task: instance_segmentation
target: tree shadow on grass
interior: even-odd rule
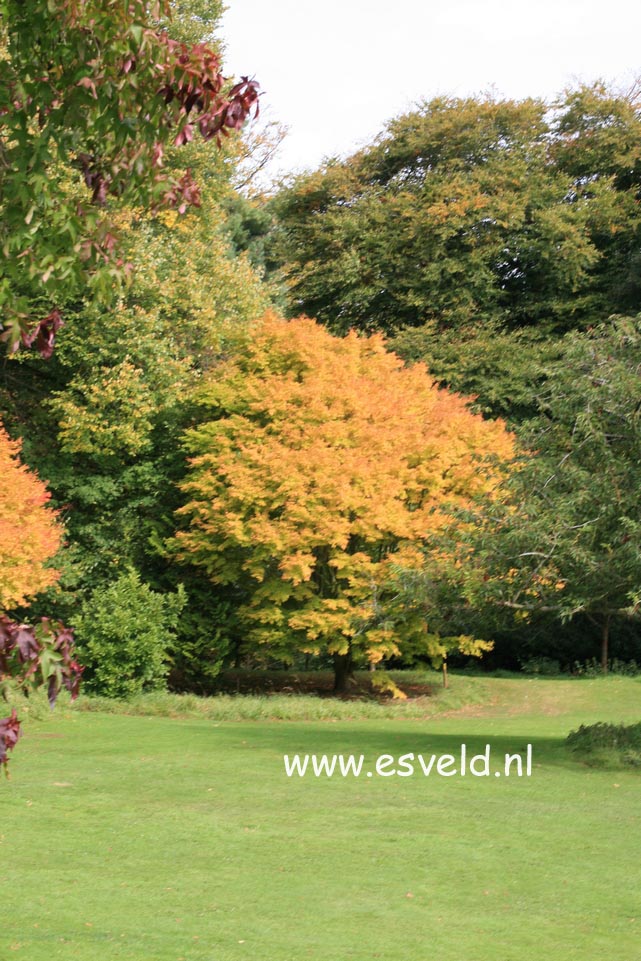
[[[532,764],[538,767],[562,767],[576,771],[588,769],[574,757],[565,744],[565,738],[535,735],[528,737],[521,734],[473,733],[463,727],[457,732],[442,733],[432,730],[417,730],[415,725],[404,730],[390,729],[386,724],[376,727],[370,721],[360,725],[356,722],[330,724],[262,725],[245,731],[243,735],[257,747],[291,756],[295,753],[303,755],[364,755],[368,764],[374,764],[377,757],[386,754],[393,756],[396,762],[402,755],[414,754],[416,759],[420,754],[428,763],[431,756],[452,755],[456,760],[456,766],[460,763],[462,744],[467,758],[484,753],[489,745],[491,769],[504,768],[506,755],[519,755],[523,760],[523,771],[530,744]],[[517,771],[518,765],[514,762],[511,770]]]

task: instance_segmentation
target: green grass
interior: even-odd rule
[[[96,696],[83,696],[76,703],[76,709],[84,711],[129,714],[144,716],[202,717],[217,721],[264,720],[356,720],[413,718],[417,719],[429,717],[459,708],[463,705],[481,703],[488,699],[488,688],[474,679],[460,677],[455,686],[443,691],[441,673],[430,671],[408,672],[388,672],[390,677],[420,684],[422,688],[432,690],[434,696],[423,696],[404,701],[384,700],[378,701],[370,696],[353,699],[344,699],[307,694],[273,693],[244,695],[222,694],[203,699],[194,695],[159,692],[144,694],[120,702]],[[326,678],[328,687],[331,680],[329,673]]]
[[[0,958],[30,961],[306,961],[542,961],[631,961],[639,956],[641,905],[639,772],[593,770],[576,761],[562,742],[571,729],[594,722],[631,723],[641,716],[641,679],[619,678],[580,680],[453,677],[451,692],[425,701],[422,717],[412,717],[403,704],[381,706],[395,716],[357,714],[376,705],[341,703],[357,720],[309,715],[318,705],[295,706],[295,698],[229,699],[217,706],[188,700],[151,704],[180,716],[152,716],[141,701],[135,708],[142,716],[62,708],[46,721],[27,719],[27,733],[12,759],[12,780],[0,784],[0,888],[3,900]],[[286,778],[283,753],[364,753],[369,765],[381,753],[457,753],[463,741],[473,751],[490,743],[494,755],[534,745],[532,778]],[[260,701],[253,715],[241,715],[250,701]]]

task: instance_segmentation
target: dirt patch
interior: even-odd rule
[[[338,695],[333,691],[334,679],[331,672],[297,672],[225,671],[217,679],[217,692],[229,694],[282,695],[299,695],[304,694],[322,697],[332,697],[350,701],[359,700],[374,700],[380,702],[388,702],[393,699],[393,692],[377,690],[376,685],[380,675],[376,672],[359,672],[350,680],[349,691]],[[433,696],[437,690],[434,685],[405,681],[399,681],[395,678],[398,687],[408,700]]]

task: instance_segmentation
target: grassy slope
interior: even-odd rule
[[[33,722],[14,759],[12,780],[0,786],[0,883],[4,904],[0,957],[42,961],[182,961],[373,961],[607,961],[638,957],[641,922],[639,774],[588,770],[568,757],[561,740],[571,727],[596,720],[631,721],[641,717],[641,680],[615,678],[579,681],[473,678],[455,679],[440,714],[424,719],[389,719],[255,723],[192,718],[132,717],[63,711],[46,723]],[[411,778],[287,779],[283,772],[282,753],[354,752],[361,755],[457,752],[462,741],[471,749],[491,743],[493,751],[515,751],[533,743],[535,768],[531,779]],[[476,704],[457,709],[463,691]]]

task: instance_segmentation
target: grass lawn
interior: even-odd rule
[[[598,720],[629,723],[641,719],[641,679],[562,680],[454,677],[444,700],[432,697],[421,718],[399,703],[398,713],[351,720],[270,720],[267,707],[259,720],[217,720],[214,716],[154,717],[60,709],[47,721],[30,720],[12,761],[12,780],[0,782],[0,887],[3,903],[0,958],[34,961],[307,961],[633,961],[641,956],[641,773],[587,769],[572,758],[561,742],[571,728]],[[462,742],[473,752],[490,743],[493,757],[533,744],[533,770],[530,778],[424,777],[286,778],[282,757],[286,753],[363,753],[370,771],[377,755],[459,753]]]

